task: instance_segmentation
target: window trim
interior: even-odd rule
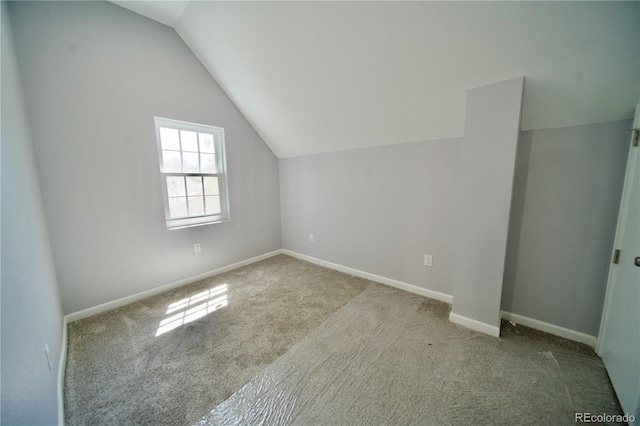
[[[166,225],[168,230],[172,230],[224,222],[231,220],[229,204],[227,171],[226,160],[225,137],[224,128],[215,126],[187,122],[159,117],[154,117],[154,121],[156,136],[156,146],[158,157]],[[167,128],[212,134],[214,138],[214,149],[217,173],[169,172],[164,171],[163,151],[161,143],[160,127]],[[189,216],[181,218],[171,219],[169,205],[169,199],[166,176],[175,176],[218,177],[218,191],[221,213],[210,215]],[[179,150],[182,156],[182,145]]]

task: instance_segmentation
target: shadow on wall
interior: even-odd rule
[[[527,192],[527,188],[531,156],[532,138],[532,132],[520,132],[517,150],[512,199],[505,264],[504,279],[504,283],[513,283],[516,279],[516,271],[518,270],[519,252],[518,248],[520,247],[525,203],[525,195]],[[502,293],[501,307],[512,306],[513,302],[514,293],[510,287],[504,285]]]
[[[517,153],[501,308],[507,311],[594,336],[598,333],[620,202],[630,138],[626,132],[632,125],[630,120],[614,122],[521,132]]]

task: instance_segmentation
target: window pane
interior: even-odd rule
[[[198,152],[197,136],[196,132],[181,130],[180,135],[182,146],[182,151]]]
[[[218,178],[216,177],[204,177],[204,187],[205,195],[218,195],[219,193]]]
[[[182,172],[181,165],[180,152],[176,151],[170,151],[162,150],[163,164],[163,172]]]
[[[167,176],[166,179],[167,189],[169,197],[182,196],[186,195],[184,177],[178,176]]]
[[[161,143],[162,149],[166,149],[179,151],[180,149],[179,141],[178,136],[178,130],[176,129],[164,128],[160,127],[160,133]]]
[[[187,216],[187,202],[186,197],[180,197],[176,198],[168,198],[169,204],[170,218],[178,218]]]
[[[202,178],[200,177],[187,177],[187,194],[190,196],[198,195],[202,195]]]
[[[202,195],[197,197],[190,197],[188,198],[189,202],[189,216],[194,216],[203,215],[204,213],[204,208],[203,199]]]
[[[155,125],[160,162],[161,179],[163,179],[167,228],[170,229],[212,222],[211,218],[228,219],[227,214],[229,210],[227,192],[224,141],[224,132],[222,128],[155,117]]]
[[[220,213],[220,201],[219,196],[205,196],[206,209],[206,213],[209,214],[215,214]]]
[[[200,154],[201,158],[201,161],[202,173],[216,173],[215,156],[216,155],[210,154]]]
[[[183,152],[183,171],[186,173],[198,173],[199,171],[198,154],[196,153]]]
[[[199,133],[200,151],[200,152],[207,153],[214,153],[214,145],[213,140],[214,142],[213,135],[211,134],[203,133]]]

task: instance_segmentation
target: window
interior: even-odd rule
[[[224,128],[196,124],[155,117],[155,123],[165,208],[165,213],[167,228],[171,229],[208,224],[229,220],[229,211],[224,144]]]

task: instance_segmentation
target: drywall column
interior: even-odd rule
[[[500,307],[516,153],[520,124],[524,77],[514,79],[469,90],[467,96],[465,127],[461,166],[461,179],[458,208],[453,285],[453,304],[449,321],[498,337],[500,332]]]

